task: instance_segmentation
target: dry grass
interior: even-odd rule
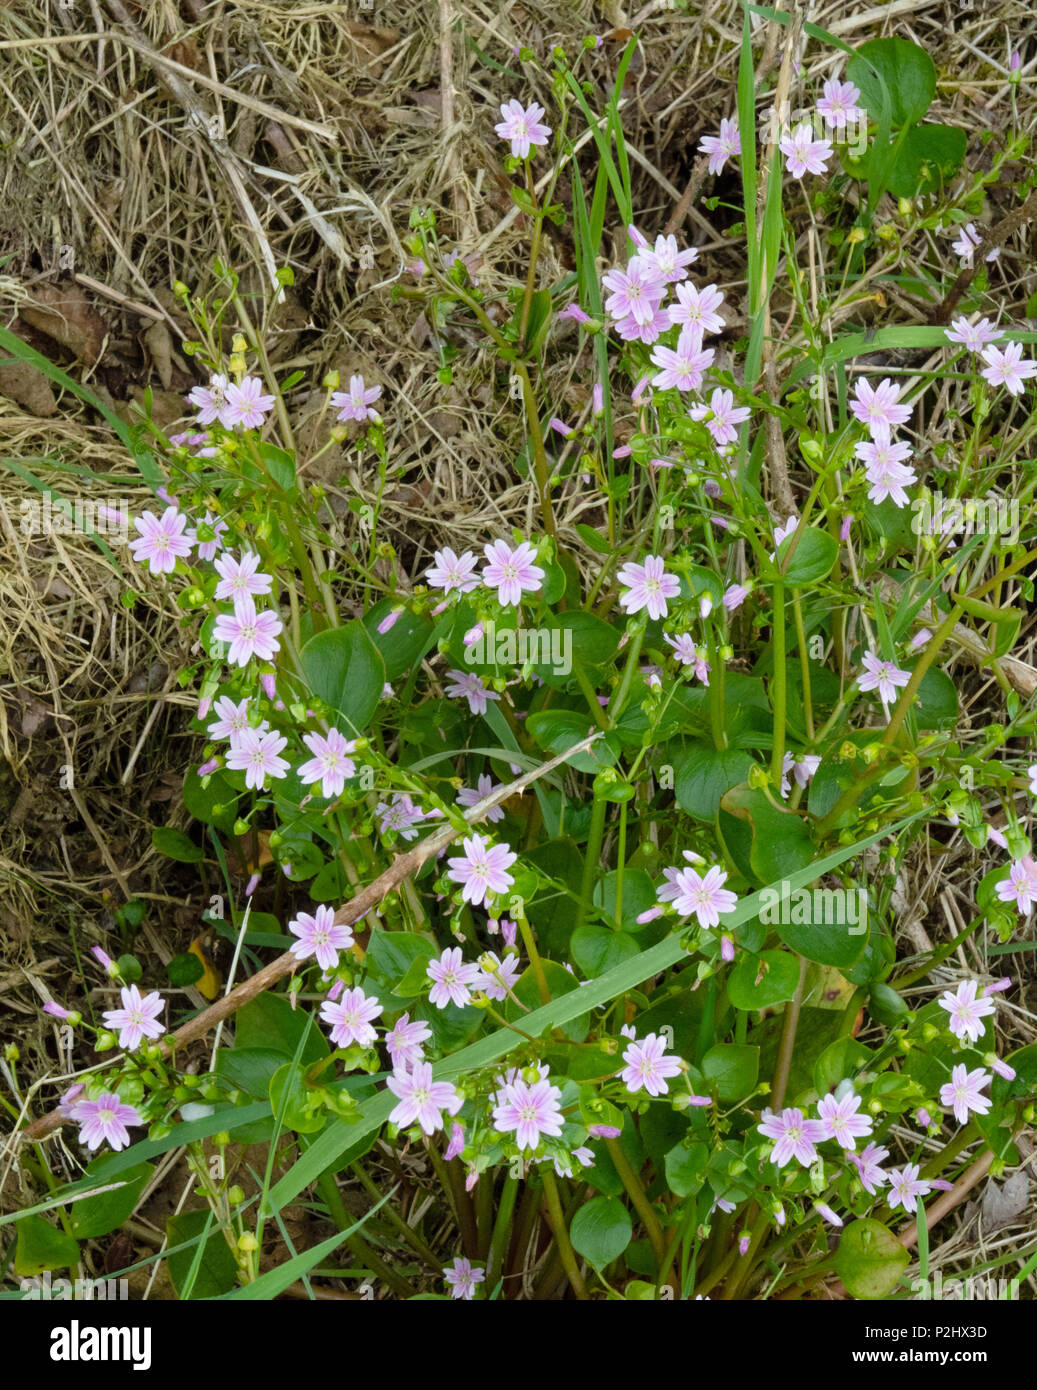
[[[0,304],[6,321],[123,412],[151,387],[158,420],[172,424],[195,377],[178,341],[189,329],[171,287],[177,279],[207,293],[215,258],[239,270],[246,294],[267,300],[274,269],[291,265],[296,286],[265,321],[277,374],[357,371],[384,385],[391,486],[382,500],[385,531],[414,576],[437,545],[470,546],[513,525],[530,530],[536,499],[511,464],[523,430],[504,378],[481,344],[455,333],[454,384],[443,390],[430,326],[393,290],[411,283],[401,242],[413,206],[435,207],[444,246],[458,245],[486,289],[505,290],[523,270],[524,234],[503,180],[492,126],[499,100],[521,91],[547,104],[549,83],[511,54],[526,44],[543,59],[557,42],[574,52],[584,34],[635,28],[643,36],[623,98],[639,221],[648,229],[670,224],[699,245],[703,273],[741,292],[745,266],[727,231],[736,213],[700,206],[696,143],[732,111],[741,8],[735,0],[634,5],[567,0],[305,3],[97,0],[15,0],[0,12],[0,139],[7,154],[0,179]],[[129,892],[167,904],[160,944],[179,951],[197,930],[202,890],[152,854],[149,828],[176,815],[179,773],[192,751],[184,733],[193,699],[174,682],[192,654],[167,587],[123,572],[84,535],[24,537],[21,505],[39,495],[0,462],[0,938],[0,1026],[22,1048],[21,1076],[36,1080],[65,1070],[53,1032],[36,1012],[46,997],[64,997],[89,945],[115,941],[113,911]],[[873,7],[838,2],[817,7],[811,18],[851,43],[893,30],[928,47],[942,75],[934,116],[966,128],[976,168],[1003,137],[1008,116],[1007,52],[1032,23],[1024,0],[964,8],[944,0],[899,0]],[[135,512],[148,496],[108,432],[36,379],[0,374],[0,452],[69,494],[68,463],[101,476],[75,480],[78,495],[126,498]],[[914,854],[898,884],[901,944],[908,954],[945,939],[969,920],[982,859],[951,831],[943,855]],[[970,942],[932,980],[998,976],[1006,967],[1031,981],[1000,1014],[1006,1049],[1037,1038],[1032,952],[992,958]],[[1033,1204],[996,1237],[966,1210],[946,1223],[932,1262],[949,1277],[1032,1228]],[[371,479],[345,451],[326,453],[316,468],[345,537],[356,524],[347,500],[373,498]],[[549,366],[544,387],[558,413],[575,422],[589,406],[590,361],[564,346]],[[1034,286],[1031,230],[1023,229],[994,271],[993,294],[1019,318]],[[963,733],[1000,715],[1002,692],[962,662],[950,671],[963,687]],[[947,273],[947,244],[922,234],[901,252],[905,271]],[[572,528],[589,506],[577,487],[559,497],[559,523],[577,554],[582,547]],[[550,239],[543,255],[545,284],[573,268],[564,235]],[[622,41],[609,38],[590,63],[604,97]],[[289,404],[302,438],[319,399],[303,385]],[[825,263],[824,243],[804,220],[801,262]],[[886,293],[900,321],[922,320],[920,304],[894,289]],[[813,48],[808,73],[815,82],[842,64]],[[1010,212],[1013,194],[999,185],[990,192],[992,216]],[[1035,666],[1032,619],[1014,653]],[[776,33],[767,37],[764,67],[780,59]],[[582,178],[594,176],[593,146],[583,148]],[[28,1196],[4,1188],[0,1204]]]

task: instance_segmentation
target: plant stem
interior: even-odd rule
[[[666,1282],[663,1265],[666,1254],[665,1242],[661,1225],[648,1199],[640,1179],[627,1158],[618,1139],[612,1138],[605,1140],[612,1161],[644,1225],[656,1259],[660,1284]]]
[[[548,1209],[548,1218],[562,1263],[577,1299],[581,1301],[589,1301],[589,1295],[570,1240],[563,1213],[556,1178],[549,1165],[545,1165],[540,1173]]]

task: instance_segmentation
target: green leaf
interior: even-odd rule
[[[727,981],[728,999],[734,1007],[748,1011],[758,1011],[789,1000],[794,996],[799,980],[799,963],[793,955],[781,950],[768,950],[756,955],[746,952],[741,953]]]
[[[614,548],[605,536],[587,524],[583,523],[577,523],[575,529],[580,536],[589,547],[600,555],[611,555]]]
[[[578,661],[585,665],[600,666],[608,662],[616,652],[621,635],[613,626],[592,614],[579,610],[549,616],[546,624],[550,629],[571,634],[572,651]]]
[[[909,1252],[883,1224],[871,1217],[852,1221],[842,1232],[835,1258],[835,1268],[847,1290],[854,1298],[864,1300],[882,1299],[894,1289],[911,1258]]]
[[[222,1048],[217,1055],[216,1072],[230,1080],[236,1088],[255,1098],[264,1100],[268,1098],[271,1078],[284,1063],[284,1052],[270,1048],[244,1047],[237,1045],[232,1049]]]
[[[319,1098],[312,1089],[306,1086],[302,1067],[294,1062],[286,1062],[270,1077],[269,1096],[273,1115],[284,1128],[301,1134],[318,1133],[327,1122],[328,1114]]]
[[[120,1173],[116,1180],[121,1186],[74,1204],[70,1209],[71,1222],[76,1239],[87,1239],[105,1235],[119,1228],[133,1213],[141,1194],[153,1171],[153,1164],[141,1163],[128,1171]],[[113,1154],[105,1154],[89,1163],[86,1173],[104,1186],[106,1171],[111,1165]]]
[[[573,961],[589,976],[593,977],[603,974],[638,954],[640,949],[636,938],[624,931],[616,931],[605,927],[586,925],[574,930],[570,942],[570,951]]]
[[[530,715],[525,723],[528,731],[541,748],[553,754],[560,754],[594,731],[590,716],[563,709],[551,709]],[[566,764],[580,772],[596,772],[603,767],[616,765],[616,755],[603,738],[589,750],[575,754]]]
[[[874,1056],[871,1050],[850,1037],[840,1037],[824,1048],[814,1063],[813,1078],[815,1088],[820,1096],[824,1096],[843,1080],[851,1077],[855,1072],[864,1067]]]
[[[754,763],[750,754],[739,748],[716,749],[713,745],[697,741],[689,744],[675,772],[674,795],[678,805],[696,820],[711,823],[715,820],[722,798],[731,788],[745,782]]]
[[[872,984],[870,990],[868,1008],[873,1018],[889,1027],[897,1027],[909,1012],[909,1006],[895,988],[882,982]]]
[[[572,974],[555,961],[543,960],[541,964],[549,992],[554,1001],[567,994],[582,994],[583,990]],[[536,971],[530,965],[516,981],[514,992],[516,999],[528,1009],[536,1011],[541,1008],[541,999]],[[586,1012],[576,1013],[570,1011],[568,1017],[561,1025],[562,1034],[572,1041],[581,1042],[586,1037],[590,1024],[589,1016]],[[524,1020],[531,1016],[517,1007],[514,1001],[509,998],[504,1003],[503,1012],[506,1019],[525,1028]]]
[[[945,672],[936,667],[929,667],[919,685],[915,702],[912,709],[920,727],[927,730],[938,729],[952,729],[957,721],[959,710],[958,690],[955,684]]]
[[[705,1143],[695,1142],[688,1145],[680,1143],[666,1153],[664,1163],[667,1186],[673,1194],[682,1199],[699,1192],[704,1182],[709,1158],[709,1150]]]
[[[760,918],[763,924],[774,928],[785,945],[808,960],[842,969],[851,966],[862,954],[868,939],[866,906],[862,911],[862,890],[828,889],[817,887],[784,893],[772,887],[764,890]],[[850,911],[860,920],[850,921]]]
[[[61,1268],[74,1268],[79,1262],[80,1255],[78,1243],[63,1230],[38,1215],[28,1215],[19,1220],[17,1228],[17,1240],[14,1258],[14,1273],[21,1277],[30,1277],[46,1271]]]
[[[385,678],[390,683],[413,669],[431,645],[434,627],[426,616],[413,614],[405,607],[387,633],[379,634],[377,630],[379,623],[401,605],[391,597],[387,597],[367,611],[362,621],[374,645],[381,654],[385,667]]]
[[[641,929],[636,920],[637,916],[655,904],[657,899],[656,885],[646,871],[627,867],[622,876],[622,891],[621,914],[617,912],[617,894],[619,889],[620,877],[617,871],[611,871],[598,880],[593,890],[593,901],[616,926],[623,926],[627,931],[636,932]]]
[[[176,987],[183,988],[193,984],[205,974],[205,966],[200,957],[192,953],[188,952],[175,956],[167,965],[167,973],[171,984]]]
[[[208,1209],[203,1211],[191,1211],[168,1217],[166,1225],[169,1250],[165,1258],[170,1278],[179,1298],[203,1299],[218,1297],[229,1291],[237,1283],[237,1267],[235,1259],[220,1228],[211,1220],[211,1213]]]
[[[425,974],[428,962],[438,955],[436,945],[421,934],[406,932],[394,932],[378,930],[372,933],[365,960],[365,967],[371,971],[394,992],[398,992],[402,982],[413,975],[414,967],[419,967],[425,980],[424,992],[428,992],[431,983]],[[412,989],[411,994],[421,993],[420,989]]]
[[[526,352],[531,353],[538,351],[546,335],[552,316],[552,302],[550,289],[544,288],[535,292],[531,298],[526,330]]]
[[[182,831],[171,827],[152,827],[152,845],[162,854],[179,862],[194,863],[204,861],[205,852],[191,840],[189,836]]]
[[[964,130],[943,125],[924,123],[908,130],[900,147],[887,178],[887,190],[897,197],[909,197],[936,192],[957,173],[963,162],[967,148],[967,137]]]
[[[860,103],[874,120],[878,121],[883,104],[881,87],[873,71],[873,67],[878,70],[889,94],[891,120],[894,127],[912,125],[925,115],[935,96],[937,76],[934,62],[927,52],[919,46],[905,39],[891,37],[866,42],[859,47],[847,66],[846,77],[861,90]]]
[[[317,1061],[328,1055],[330,1050],[327,1042],[310,1014],[301,1010],[293,1010],[285,997],[266,992],[249,1001],[237,1012],[235,1032],[236,1050],[258,1048],[277,1051],[292,1059],[295,1055],[298,1044],[305,1032],[306,1038],[300,1056],[301,1063]]]
[[[715,1089],[720,1100],[728,1102],[742,1099],[752,1093],[756,1086],[759,1075],[759,1048],[751,1045],[726,1043],[714,1045],[703,1057],[702,1070]]]
[[[603,1269],[620,1255],[628,1246],[632,1237],[632,1224],[630,1216],[623,1202],[614,1197],[597,1197],[579,1208],[570,1226],[570,1239],[575,1250],[597,1269]]]
[[[725,793],[721,800],[716,823],[737,866],[746,876],[766,884],[790,875],[810,863],[815,852],[807,822],[795,813],[777,808],[762,791],[741,784]]]
[[[185,808],[194,819],[206,824],[213,824],[224,834],[231,834],[236,816],[238,793],[219,771],[209,774],[204,787],[193,766],[185,776],[182,797]]]
[[[302,671],[310,690],[344,718],[347,736],[363,736],[377,707],[386,679],[385,663],[363,624],[354,620],[341,627],[318,633],[305,644],[300,655]]]
[[[291,492],[296,486],[296,466],[294,456],[289,452],[267,441],[259,441],[258,450],[268,473],[276,485],[283,492]]]
[[[831,571],[838,553],[838,543],[829,532],[808,526],[804,530],[797,543],[784,577],[787,584],[792,587],[801,587],[825,578]],[[781,543],[776,554],[776,562],[781,566],[796,539],[795,532]]]

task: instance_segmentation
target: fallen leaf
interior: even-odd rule
[[[208,942],[208,933],[204,933],[194,939],[188,948],[188,953],[195,955],[203,965],[204,971],[203,975],[194,983],[194,987],[208,1000],[212,1001],[219,996],[223,978],[203,948],[203,943]]]
[[[984,1233],[993,1232],[1018,1220],[1027,1207],[1029,1196],[1029,1181],[1025,1173],[1021,1171],[1010,1176],[1001,1188],[991,1178],[985,1189],[981,1208]]]
[[[31,298],[21,307],[20,316],[30,325],[67,348],[81,360],[94,366],[99,360],[107,331],[106,325],[79,285],[36,284],[31,291]]]

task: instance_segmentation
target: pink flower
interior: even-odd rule
[[[471,1002],[471,986],[477,982],[480,972],[478,965],[463,962],[461,948],[456,947],[445,949],[439,959],[430,961],[425,974],[434,983],[429,995],[430,1002],[440,1009],[445,1009],[451,1002],[461,1009]]]
[[[693,263],[698,257],[698,252],[693,246],[679,251],[676,236],[659,234],[656,239],[654,249],[643,248],[639,256],[648,267],[654,270],[664,285],[686,280],[687,275],[685,266]]]
[[[146,560],[152,573],[160,574],[173,572],[178,558],[184,558],[191,553],[192,541],[185,533],[188,518],[174,506],[168,506],[160,519],[150,510],[144,512],[141,517],[134,520],[134,527],[141,535],[130,542],[134,560],[139,563]]]
[[[693,637],[689,634],[682,634],[675,636],[664,634],[664,641],[673,648],[675,657],[679,664],[686,666],[695,666],[699,660],[699,655]]]
[[[954,993],[948,990],[938,1000],[939,1005],[949,1013],[949,1030],[960,1039],[975,1043],[982,1036],[984,1029],[983,1019],[996,1011],[994,1001],[986,997],[977,997],[979,984],[974,980],[963,980]]]
[[[335,911],[329,905],[319,905],[313,915],[301,911],[288,925],[288,931],[299,938],[290,948],[292,954],[300,961],[314,955],[317,963],[324,972],[333,969],[338,965],[339,951],[349,949],[354,943],[354,935],[349,924],[335,924]]]
[[[667,601],[680,595],[680,582],[675,576],[666,574],[663,557],[647,555],[643,565],[630,562],[623,565],[618,572],[619,582],[627,588],[620,596],[619,604],[628,614],[634,614],[646,608],[651,619],[661,619],[667,616]]]
[[[278,755],[287,743],[286,738],[270,730],[248,729],[240,735],[228,754],[226,764],[228,769],[246,771],[246,787],[263,790],[267,776],[276,779],[284,778],[289,770],[289,763]]]
[[[603,286],[612,292],[605,302],[606,311],[616,320],[632,318],[638,326],[648,325],[654,320],[665,292],[665,286],[655,266],[636,254],[629,260],[625,270],[614,269],[603,275]]]
[[[751,414],[750,407],[734,407],[734,394],[727,389],[718,388],[713,391],[708,406],[701,404],[691,407],[688,412],[690,417],[697,420],[705,419],[706,427],[718,448],[733,443],[737,438],[737,426],[749,418]]]
[[[682,330],[689,329],[695,330],[700,335],[720,332],[724,326],[724,320],[716,311],[724,301],[724,295],[713,283],[700,289],[690,284],[681,284],[676,287],[676,303],[670,305],[666,311],[673,326],[679,326]]]
[[[844,1150],[855,1150],[855,1138],[868,1136],[872,1132],[873,1122],[869,1116],[856,1114],[862,1104],[860,1096],[850,1093],[838,1101],[834,1095],[826,1095],[818,1102],[817,1111],[825,1130],[824,1139],[834,1139]]]
[[[625,341],[641,341],[647,344],[652,344],[671,327],[668,310],[659,303],[653,306],[645,322],[640,324],[632,315],[616,319],[615,328],[617,335]],[[640,389],[635,389],[632,398],[636,405],[640,394]]]
[[[814,1208],[822,1218],[830,1224],[838,1228],[843,1227],[844,1223],[842,1219],[827,1205],[821,1203],[817,1203]]]
[[[385,1035],[385,1041],[394,1070],[408,1069],[424,1059],[422,1044],[432,1036],[430,1028],[420,1020],[410,1021],[408,1013],[404,1013]]]
[[[784,1167],[794,1156],[802,1166],[809,1166],[815,1162],[817,1155],[814,1145],[826,1137],[826,1127],[822,1121],[805,1119],[801,1110],[797,1108],[785,1108],[779,1116],[775,1116],[768,1107],[763,1113],[763,1121],[756,1129],[765,1137],[776,1141],[770,1158],[779,1168]]]
[[[890,1186],[888,1204],[891,1210],[895,1210],[897,1206],[902,1206],[906,1213],[915,1211],[917,1197],[930,1193],[931,1185],[928,1181],[919,1179],[919,1164],[907,1164],[901,1169],[890,1169],[887,1176]]]
[[[444,1280],[451,1288],[452,1298],[468,1301],[474,1300],[477,1285],[485,1280],[485,1271],[480,1267],[473,1266],[468,1259],[458,1256],[451,1265],[444,1268]]]
[[[910,672],[897,668],[893,662],[882,660],[877,653],[866,651],[861,659],[865,673],[858,680],[859,690],[866,692],[877,688],[881,700],[885,703],[891,703],[896,697],[896,689],[906,686],[910,679]]]
[[[542,587],[545,571],[533,563],[536,558],[536,548],[524,541],[513,550],[501,539],[483,547],[487,562],[482,571],[482,581],[488,587],[498,589],[498,599],[503,606],[520,605],[524,592],[536,592]]]
[[[668,1093],[667,1079],[679,1075],[683,1068],[679,1057],[666,1055],[664,1037],[650,1032],[643,1040],[634,1042],[621,1054],[626,1066],[620,1077],[629,1092],[634,1093],[642,1089],[654,1097]]]
[[[890,379],[884,379],[873,389],[866,379],[861,378],[856,382],[855,399],[850,402],[850,410],[854,417],[868,428],[873,438],[888,437],[893,427],[904,424],[910,419],[911,409],[909,405],[899,403],[900,388],[894,386]]]
[[[545,113],[544,108],[535,102],[525,109],[518,100],[512,99],[500,106],[502,121],[495,125],[494,129],[499,138],[510,141],[512,156],[523,159],[528,158],[531,146],[541,147],[546,145],[552,132],[549,127],[540,122]]]
[[[975,224],[970,222],[959,230],[959,236],[952,246],[953,251],[960,257],[960,263],[963,268],[971,267],[974,253],[981,243],[982,239],[976,230]],[[996,247],[986,255],[987,264],[993,262],[1000,255],[1000,248]]]
[[[1037,375],[1037,363],[1029,359],[1022,359],[1022,344],[1010,341],[1003,350],[993,346],[983,348],[980,355],[986,365],[981,371],[981,375],[994,387],[1001,386],[1013,396],[1022,394],[1025,381]]]
[[[502,1001],[508,997],[521,973],[521,964],[518,956],[514,954],[506,954],[502,960],[490,951],[480,960],[480,973],[476,982],[476,987],[492,1000]],[[492,966],[492,970],[485,968],[483,961]]]
[[[187,537],[197,549],[199,559],[211,562],[222,547],[222,534],[228,530],[227,522],[213,516],[207,509],[204,521],[199,528],[193,528],[187,532]],[[213,539],[203,541],[199,540],[198,534],[199,530],[210,530],[213,534]]]
[[[717,175],[722,171],[728,159],[738,155],[740,151],[739,133],[737,119],[721,119],[719,136],[706,136],[702,138],[698,147],[698,151],[709,156],[708,169],[709,174]]]
[[[284,628],[280,618],[271,609],[257,614],[254,609],[251,614],[236,606],[234,613],[218,615],[213,630],[213,636],[216,641],[230,643],[227,659],[232,663],[244,667],[254,656],[263,661],[270,661],[280,648],[277,636]]]
[[[827,125],[836,129],[843,129],[851,121],[856,121],[863,113],[857,105],[861,95],[860,90],[851,82],[841,82],[834,79],[824,82],[823,97],[817,102],[817,109],[824,118]]]
[[[230,428],[230,418],[227,402],[228,377],[224,375],[212,375],[209,387],[195,386],[186,398],[187,402],[198,409],[197,424],[208,425],[218,420],[225,428]]]
[[[652,384],[660,389],[696,390],[701,386],[704,372],[711,364],[715,356],[715,349],[702,347],[701,334],[693,329],[686,328],[680,333],[676,350],[659,345],[651,352],[651,362],[661,369],[652,379]]]
[[[77,1083],[71,1087],[62,1095],[57,1108],[62,1117],[66,1120],[76,1120],[78,1104],[86,1089],[85,1083]]]
[[[434,565],[425,571],[425,576],[431,586],[448,593],[455,589],[465,594],[478,587],[479,580],[475,573],[479,558],[472,552],[466,551],[459,558],[451,548],[445,548],[434,553]]]
[[[354,420],[363,423],[369,420],[378,420],[379,416],[373,408],[373,403],[380,397],[382,389],[379,385],[367,387],[362,375],[351,375],[348,392],[334,392],[331,397],[331,405],[338,410],[337,420],[343,422]]]
[[[477,790],[463,787],[456,797],[456,803],[467,808],[473,807],[488,796],[502,784],[494,784],[491,777],[482,773],[477,780]],[[498,805],[490,809],[483,818],[492,824],[505,818],[505,812],[503,807]]]
[[[376,808],[376,814],[380,816],[379,828],[384,835],[393,829],[405,840],[414,839],[418,832],[413,827],[423,820],[430,817],[420,807],[416,806],[410,796],[405,794],[396,794],[391,804],[379,802]]]
[[[441,1112],[445,1110],[452,1116],[462,1108],[463,1100],[451,1083],[433,1081],[432,1065],[426,1062],[417,1062],[411,1070],[397,1069],[387,1080],[388,1089],[399,1098],[400,1103],[394,1108],[389,1117],[390,1122],[402,1127],[418,1123],[425,1134],[430,1135],[444,1126]]]
[[[483,903],[488,895],[507,893],[515,881],[506,870],[517,861],[517,855],[502,844],[491,846],[484,836],[476,834],[462,841],[463,857],[448,858],[449,877],[463,888],[463,901],[478,905]]]
[[[154,1039],[161,1036],[164,1030],[158,1019],[164,1008],[161,996],[155,991],[142,997],[135,984],[121,989],[122,1009],[103,1012],[103,1019],[106,1026],[119,1032],[119,1047],[128,1050],[136,1049],[144,1038]]]
[[[720,925],[720,915],[732,912],[737,905],[737,894],[722,887],[728,876],[719,866],[712,866],[703,877],[691,866],[675,872],[672,882],[672,890],[666,895],[672,898],[675,909],[680,916],[694,915],[702,929],[711,929]]]
[[[959,343],[974,353],[980,353],[986,346],[1004,336],[1002,331],[998,330],[991,320],[984,317],[974,324],[970,324],[967,318],[961,316],[951,321],[951,327],[945,330],[948,341]]]
[[[223,421],[229,429],[239,425],[243,428],[261,428],[264,423],[266,415],[273,408],[275,401],[273,396],[263,394],[263,382],[258,378],[246,376],[239,385],[231,383],[226,390],[227,405],[223,417]]]
[[[734,584],[727,589],[723,596],[723,606],[727,611],[732,612],[737,610],[752,591],[748,585]]]
[[[80,1125],[80,1138],[91,1151],[96,1150],[103,1141],[107,1140],[115,1152],[129,1145],[128,1125],[142,1125],[143,1119],[134,1106],[123,1103],[116,1093],[105,1092],[95,1100],[82,1100],[75,1103],[73,1119]]]
[[[355,775],[355,762],[347,755],[355,749],[355,741],[348,740],[337,729],[331,728],[326,737],[317,733],[303,735],[303,742],[315,756],[298,768],[299,779],[308,786],[320,781],[322,797],[328,798],[340,796],[344,790],[345,782]]]
[[[979,1091],[993,1080],[991,1073],[981,1068],[969,1071],[963,1063],[952,1068],[952,1080],[941,1087],[940,1100],[942,1105],[952,1107],[956,1120],[963,1125],[968,1123],[970,1112],[985,1114],[990,1110],[992,1103],[990,1099],[981,1095]]]
[[[482,677],[475,673],[467,673],[457,669],[452,669],[447,672],[447,679],[453,683],[444,686],[446,696],[450,698],[463,698],[467,700],[471,713],[475,715],[485,714],[488,700],[500,700],[500,694],[488,688]]]
[[[849,1156],[855,1164],[863,1187],[869,1195],[874,1195],[877,1188],[888,1181],[888,1176],[880,1166],[881,1162],[889,1156],[889,1150],[870,1142],[859,1154],[850,1152]]]
[[[588,1126],[588,1134],[592,1137],[604,1139],[612,1139],[619,1138],[622,1132],[620,1128],[611,1125],[603,1124],[592,1124]]]
[[[1015,902],[1018,911],[1024,915],[1029,912],[1037,898],[1037,863],[1030,855],[1011,864],[1008,879],[996,885],[997,897],[1004,902]]]
[[[912,454],[911,445],[904,443],[893,444],[889,436],[880,434],[876,440],[859,442],[855,447],[855,454],[865,461],[867,479],[870,484],[868,495],[873,502],[880,503],[890,497],[898,508],[907,505],[909,499],[904,488],[917,482],[915,472],[902,461]]]
[[[559,1106],[562,1091],[543,1077],[532,1084],[518,1077],[500,1090],[493,1112],[495,1129],[501,1133],[515,1133],[517,1147],[521,1150],[534,1150],[539,1146],[541,1135],[553,1138],[560,1136],[563,1122]]]
[[[827,139],[814,139],[812,126],[809,121],[804,121],[790,133],[779,141],[779,148],[786,157],[789,169],[794,177],[801,178],[807,172],[816,175],[826,172],[827,162],[832,154],[832,142]]]
[[[359,986],[343,992],[340,1002],[323,1001],[319,1014],[323,1022],[331,1025],[330,1038],[336,1047],[344,1048],[354,1044],[366,1046],[375,1041],[376,1033],[371,1021],[383,1012],[383,1007],[376,997],[368,997]]]
[[[259,572],[260,558],[257,553],[245,551],[238,562],[231,553],[214,560],[214,567],[221,578],[216,587],[214,596],[217,600],[232,601],[236,610],[246,615],[254,611],[254,597],[271,594],[272,576]]]

